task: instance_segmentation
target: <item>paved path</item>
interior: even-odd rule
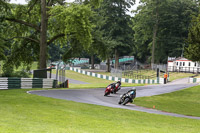
[[[168,83],[169,84],[179,84],[188,83],[189,81],[189,77],[186,78],[178,79]]]
[[[132,87],[124,87],[116,94],[112,94],[106,97],[102,95],[104,95],[104,88],[92,89],[69,90],[49,90],[33,91],[27,92],[29,93],[38,95],[42,96],[51,97],[59,99],[63,99],[77,102],[93,104],[111,107],[116,108],[120,108],[145,112],[150,113],[165,115],[179,117],[195,119],[199,119],[200,121],[200,117],[187,116],[178,114],[165,112],[153,109],[150,109],[142,107],[137,106],[133,104],[127,104],[126,106],[120,105],[118,105],[119,96],[131,88]],[[186,88],[197,85],[197,84],[171,84],[166,85],[153,85],[136,87],[137,93],[137,97],[140,97],[157,95],[165,93],[168,93]]]

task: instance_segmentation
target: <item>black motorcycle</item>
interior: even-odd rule
[[[130,102],[132,103],[134,98],[136,97],[136,89],[134,88],[132,89],[120,96],[120,99],[118,103],[119,104],[125,105]]]

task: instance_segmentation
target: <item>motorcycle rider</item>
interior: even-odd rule
[[[119,79],[117,82],[119,85],[120,87],[121,85],[121,81]]]
[[[116,91],[116,86],[119,86],[117,87],[121,86],[121,81],[119,79],[116,83],[112,83],[113,87],[112,85],[113,89],[112,93],[116,93],[117,89]]]
[[[133,101],[133,100],[136,96],[136,90],[134,86],[133,88],[129,90],[120,97],[120,100],[122,97],[124,101],[124,99],[126,96],[126,95],[130,93],[132,96],[130,100],[131,104]],[[121,102],[118,103],[121,104]]]
[[[133,96],[131,100],[132,103],[133,101],[133,100],[136,96],[136,91],[135,87],[133,88],[126,93],[132,92],[131,93],[132,97]]]

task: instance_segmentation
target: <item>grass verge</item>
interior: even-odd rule
[[[174,72],[170,72],[169,75],[170,76],[169,81],[171,81],[179,79],[188,77],[196,75],[192,73],[180,73]],[[163,77],[164,77],[164,76],[163,75]]]
[[[153,108],[154,105],[156,109],[165,111],[170,112],[187,115],[192,116],[199,116],[200,118],[200,86],[195,86],[190,88],[174,92],[160,95],[156,96],[148,97],[144,97],[136,98],[135,100],[135,104],[141,106],[147,107],[149,108]]]
[[[200,75],[197,76],[193,78],[200,78]]]
[[[69,86],[69,88],[104,88],[111,83],[115,82],[116,81],[112,81],[103,79],[90,76],[78,73],[73,71],[67,70],[66,71],[66,77],[68,77],[68,78],[76,80],[81,81],[88,83],[89,84],[74,84],[70,83]],[[126,83],[122,83],[122,85],[123,87],[128,86],[141,86],[145,84],[134,84]],[[54,69],[53,71],[54,75],[56,72]]]
[[[0,133],[47,133],[45,132],[53,133],[120,133],[124,132],[129,133],[144,133],[142,132],[149,133],[189,133],[196,133],[200,131],[200,121],[191,119],[181,118],[151,114],[128,110],[122,109],[118,109],[94,105],[78,103],[69,101],[50,98],[33,95],[25,93],[28,90],[0,90]]]

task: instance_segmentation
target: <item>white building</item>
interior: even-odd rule
[[[168,71],[184,72],[194,72],[192,73],[200,72],[200,63],[196,62],[194,62],[183,57],[176,58],[172,57],[168,57]]]

